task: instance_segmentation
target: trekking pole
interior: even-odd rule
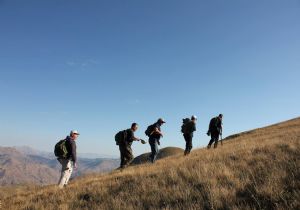
[[[222,133],[220,134],[221,136],[221,146],[223,146],[223,142]]]

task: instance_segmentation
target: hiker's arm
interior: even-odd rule
[[[138,141],[141,139],[136,137],[135,138],[134,132],[131,130],[130,129],[127,133],[128,136],[127,137],[129,142]]]
[[[221,136],[222,134],[222,122],[221,119],[218,123],[218,126],[219,130]]]
[[[162,132],[156,127],[153,132],[154,133],[158,134],[162,136],[163,136]]]
[[[135,141],[140,141],[140,138],[136,137],[133,137],[132,140]]]
[[[77,161],[76,148],[76,144],[77,143],[73,142],[71,144],[71,159],[74,163],[74,165],[77,165]]]
[[[196,126],[194,122],[193,127],[193,131],[196,131]]]

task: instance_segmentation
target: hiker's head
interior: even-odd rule
[[[80,134],[79,133],[77,130],[73,130],[70,132],[70,136],[72,140],[76,140]]]
[[[191,118],[192,121],[196,122],[197,120],[197,116],[193,115]]]
[[[221,120],[223,118],[223,114],[219,114],[219,116],[218,116]]]
[[[135,132],[138,128],[138,124],[136,123],[132,123],[131,127],[132,131],[134,131]]]
[[[163,118],[159,118],[157,122],[157,123],[161,125],[165,123],[166,123],[164,119]]]

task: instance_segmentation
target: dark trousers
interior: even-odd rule
[[[211,132],[211,139],[208,145],[208,148],[210,148],[213,143],[214,141],[215,143],[214,144],[214,148],[216,148],[218,144],[220,133],[221,132],[215,131],[213,132]]]
[[[186,146],[184,154],[187,155],[190,153],[193,147],[192,143],[193,135],[191,134],[185,134],[183,135],[186,142]]]
[[[121,160],[120,167],[123,168],[127,166],[132,162],[133,158],[132,149],[131,150],[131,145],[119,145]]]
[[[159,139],[151,138],[150,137],[149,142],[151,148],[151,152],[150,157],[149,156],[151,162],[154,163],[156,159],[159,152],[158,145]]]

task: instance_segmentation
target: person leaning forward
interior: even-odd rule
[[[186,142],[186,147],[184,153],[184,155],[189,155],[193,147],[192,141],[193,137],[193,134],[196,130],[196,126],[197,118],[194,114],[191,118],[191,120],[186,123],[183,135]]]
[[[119,146],[121,159],[120,168],[124,168],[128,166],[132,161],[134,157],[133,158],[132,150],[131,146],[132,146],[133,141],[140,141],[140,139],[135,137],[134,134],[138,129],[138,124],[136,123],[132,123],[131,128],[124,131],[125,132],[125,136],[124,141],[120,142]]]
[[[211,147],[214,141],[214,148],[217,148],[218,143],[219,139],[219,137],[222,133],[222,122],[223,116],[221,113],[219,116],[212,118],[209,125],[209,129],[207,133],[208,137],[210,134],[211,138],[211,139],[207,147],[209,150]]]
[[[150,161],[153,163],[154,163],[157,157],[159,151],[158,146],[159,144],[160,146],[160,138],[163,137],[163,133],[161,131],[161,126],[165,123],[167,123],[161,117],[157,122],[152,125],[153,128],[149,136],[149,142],[151,149],[151,153],[149,157]]]

